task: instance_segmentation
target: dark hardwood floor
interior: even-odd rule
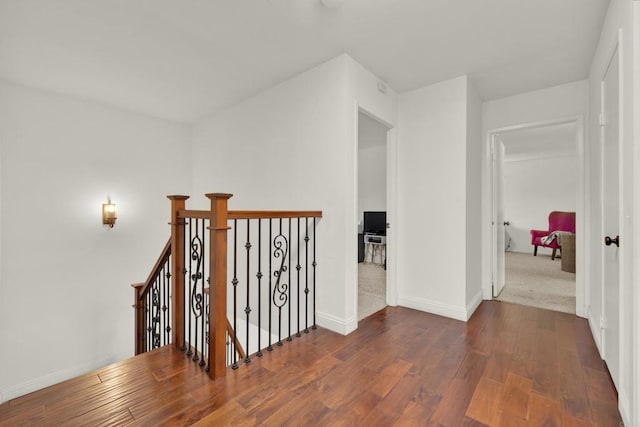
[[[299,338],[234,371],[223,380],[211,381],[179,351],[163,348],[122,362],[0,405],[0,425],[252,425],[353,425],[376,426],[402,425],[455,426],[621,426],[616,397],[603,362],[599,358],[586,321],[572,315],[493,301],[484,301],[468,324],[404,308],[387,308],[362,321],[358,330],[346,337],[321,329]]]

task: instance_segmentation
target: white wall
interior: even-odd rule
[[[398,120],[398,220],[398,282],[399,304],[455,318],[466,318],[466,202],[467,134],[466,130],[467,98],[467,77],[460,77],[402,94],[399,99]]]
[[[6,400],[129,356],[133,355],[133,292],[129,285],[145,279],[168,237],[169,204],[166,194],[189,192],[189,129],[184,126],[68,97],[0,82],[0,124],[2,203],[2,268],[0,278],[0,366],[0,399]],[[119,218],[114,229],[104,228],[101,223],[101,206],[109,194],[117,205]]]
[[[634,394],[632,378],[640,378],[639,372],[634,372],[634,360],[640,359],[640,354],[634,354],[633,348],[640,336],[640,332],[632,327],[633,313],[638,308],[632,306],[634,291],[637,287],[633,275],[634,258],[633,235],[633,147],[632,143],[634,114],[633,95],[633,44],[632,1],[624,0],[611,0],[597,49],[591,65],[589,79],[591,112],[588,123],[594,136],[590,151],[591,157],[591,173],[592,195],[591,204],[593,237],[599,242],[602,237],[600,208],[601,196],[599,191],[601,178],[599,124],[598,115],[601,110],[600,83],[619,37],[619,29],[623,30],[619,53],[623,61],[621,68],[621,108],[622,126],[621,130],[622,146],[622,207],[620,229],[621,245],[620,320],[622,332],[620,339],[621,349],[619,396],[619,407],[626,425],[640,425],[640,409],[631,403],[640,400],[637,388]],[[600,348],[602,334],[598,326],[602,310],[603,283],[601,279],[602,249],[601,244],[594,244],[591,249],[590,320],[593,334]]]
[[[359,117],[358,148],[358,221],[361,228],[363,224],[363,211],[386,211],[386,173],[387,129],[381,124],[375,122],[361,113]]]
[[[358,199],[359,221],[362,225],[364,211],[386,211],[386,145],[363,148],[358,149],[358,163],[359,167],[358,172],[359,178]]]
[[[466,291],[466,302],[467,318],[471,315],[482,301],[482,218],[480,214],[482,207],[482,103],[473,85],[467,79],[467,142],[466,165],[466,280],[467,284]]]
[[[482,276],[484,296],[487,300],[491,298],[491,188],[490,152],[486,134],[491,130],[528,123],[535,123],[576,116],[587,118],[589,110],[589,84],[587,80],[583,80],[549,88],[495,100],[484,102],[482,108],[483,161],[482,184],[483,203],[482,210],[482,240],[483,244],[482,259],[483,272]],[[589,218],[591,211],[586,211],[583,218],[577,216],[577,230],[581,229],[581,224],[588,224],[594,220]],[[578,269],[576,279],[578,283],[586,283],[591,274],[584,275]],[[583,129],[578,129],[578,133],[583,131],[585,147],[589,147],[589,138],[588,125]],[[581,248],[577,246],[577,257],[586,261],[586,256],[580,252]],[[593,196],[596,189],[591,185],[585,197]],[[577,305],[584,305],[584,301],[577,301]],[[584,152],[584,156],[588,160],[588,152]],[[583,190],[578,187],[578,192]]]
[[[560,157],[537,157],[520,160],[506,161],[503,166],[504,182],[505,220],[510,222],[507,231],[511,239],[509,251],[516,252],[532,253],[530,229],[548,230],[548,216],[551,211],[576,211],[577,177],[577,156],[562,156]],[[538,247],[538,254],[550,254],[552,250],[542,247]]]
[[[206,203],[202,193],[217,191],[234,193],[230,202],[230,209],[252,209],[323,210],[323,217],[318,226],[318,258],[317,281],[322,285],[318,288],[317,315],[319,324],[342,333],[349,333],[357,326],[355,300],[357,294],[356,245],[357,221],[356,126],[358,105],[389,123],[395,123],[395,94],[390,89],[386,95],[379,94],[376,88],[377,80],[348,56],[343,55],[316,67],[218,114],[204,119],[195,127],[194,142],[193,206]]]

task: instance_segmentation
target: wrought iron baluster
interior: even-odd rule
[[[272,218],[269,218],[269,248],[268,252],[269,256],[269,299],[271,298],[272,288],[272,255],[271,257],[273,240],[272,227]],[[272,306],[269,300],[268,309],[268,351],[273,351],[272,342]]]
[[[249,354],[249,334],[250,314],[251,310],[250,305],[250,252],[251,248],[250,237],[250,219],[247,219],[247,229],[246,227],[247,238],[245,246],[246,250],[246,305],[245,309],[246,319],[246,344],[245,342],[246,355],[244,361],[247,364],[251,362]]]
[[[233,261],[233,277],[232,281],[233,289],[233,333],[237,338],[237,287],[238,283],[237,274],[237,221],[238,220],[234,219],[234,238]],[[237,350],[235,344],[235,340],[231,340],[233,341],[233,360],[232,369],[238,369],[237,358]]]
[[[188,296],[185,300],[185,314],[187,317],[188,324],[187,328],[188,334],[187,338],[188,348],[186,354],[188,357],[193,355],[192,349],[191,330],[192,332],[191,319],[191,301],[192,297],[191,286],[192,276],[193,278],[192,269],[192,265],[191,260],[193,255],[191,251],[191,243],[193,239],[192,221],[189,221],[189,250],[190,254],[189,258],[188,275],[189,281],[184,283],[188,289]]]
[[[194,362],[201,361],[200,366],[204,365],[203,356],[204,336],[204,314],[205,310],[204,301],[204,279],[205,275],[204,264],[204,243],[201,235],[204,234],[204,220],[200,219],[195,219],[195,225],[190,227],[189,294],[189,351],[187,355],[191,356]],[[193,335],[193,342],[190,341]]]
[[[263,356],[261,344],[261,291],[261,281],[262,277],[261,266],[261,246],[262,248],[261,240],[262,242],[261,235],[262,234],[261,227],[261,223],[262,221],[259,217],[258,222],[258,271],[256,276],[258,281],[258,335],[257,340],[258,346],[257,357],[261,357]]]
[[[150,345],[151,341],[150,336],[151,318],[150,320],[151,312],[151,294],[149,290],[146,294],[145,299],[145,345],[146,351],[150,351],[151,349]]]
[[[317,329],[316,318],[316,269],[317,265],[316,258],[316,219],[314,216],[313,221],[313,260],[312,264],[313,270],[312,282],[313,290],[313,324],[312,329]]]
[[[300,272],[301,268],[300,261],[300,219],[298,216],[297,221],[297,244],[296,242],[297,250],[297,263],[296,267],[297,273],[297,294],[296,292],[297,300],[297,329],[296,336],[301,338],[301,332],[300,334],[301,329],[300,320],[301,316],[300,307]]]
[[[167,338],[167,345],[171,340],[171,330],[172,332],[171,324],[172,326],[171,320],[172,316],[171,305],[171,279],[172,275],[171,272],[171,268],[172,256],[170,255],[167,259],[167,264],[166,262],[167,270],[166,274],[167,304],[167,322],[166,326]]]
[[[288,268],[286,264],[288,252],[288,240],[282,233],[282,218],[279,218],[279,233],[274,239],[274,248],[273,257],[277,259],[281,257],[280,266],[273,274],[276,280],[272,297],[273,303],[278,309],[278,340],[277,345],[282,347],[282,308],[287,302],[288,283],[284,283],[284,278],[283,273],[286,273]]]
[[[204,260],[206,260],[205,242],[206,240],[205,224],[205,220],[203,218],[201,221],[201,237],[202,245],[201,256],[203,261],[201,264],[201,280],[200,284],[201,290],[201,304],[202,306],[200,319],[201,329],[201,355],[200,359],[199,366],[203,366],[206,364],[205,359],[205,321],[208,316],[205,316],[206,312],[205,295],[205,282],[206,272],[205,268],[207,264]]]
[[[288,288],[287,293],[288,291],[288,296],[287,300],[291,302],[291,258],[289,255],[288,260]],[[287,313],[288,311],[288,334],[287,341],[292,341],[291,326],[291,305],[289,303]],[[293,219],[289,218],[288,223],[288,241],[291,241],[291,220]]]
[[[309,334],[308,321],[308,296],[309,292],[308,283],[308,245],[309,241],[308,228],[308,219],[309,218],[305,217],[305,266],[305,291],[304,289],[305,295],[305,328],[304,332]]]
[[[175,272],[178,274],[182,274],[183,278],[182,282],[184,287],[177,291],[182,293],[183,306],[182,309],[182,332],[183,342],[180,349],[183,351],[187,351],[186,340],[186,331],[187,325],[186,316],[188,316],[187,304],[187,300],[186,295],[188,286],[186,286],[187,281],[184,280],[188,273],[186,261],[187,259],[187,249],[186,251],[187,243],[185,240],[187,239],[186,231],[182,233],[183,241],[179,243],[181,244],[183,249],[182,254],[183,259],[182,262],[182,272]],[[186,230],[187,222],[185,218],[182,222],[182,225]]]

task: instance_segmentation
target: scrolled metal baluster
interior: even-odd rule
[[[192,283],[190,303],[190,309],[194,319],[194,350],[192,360],[197,361],[201,358],[198,353],[199,335],[199,324],[203,319],[204,311],[203,282],[204,274],[203,269],[204,265],[203,260],[203,254],[204,246],[203,241],[198,232],[198,226],[204,221],[200,220],[196,220],[195,230],[196,234],[191,241],[191,261],[195,263],[195,268],[191,271],[194,271],[190,277]]]
[[[278,340],[277,345],[282,347],[282,308],[287,302],[288,283],[284,283],[283,273],[287,272],[286,260],[288,252],[288,242],[286,238],[282,233],[282,217],[278,220],[280,221],[279,233],[274,239],[274,250],[273,255],[276,259],[281,258],[280,262],[280,266],[273,274],[276,280],[273,291],[272,299],[273,303],[278,309]]]
[[[205,359],[205,320],[209,318],[206,315],[206,305],[205,286],[205,282],[204,277],[206,277],[206,263],[202,261],[201,265],[201,275],[202,279],[200,283],[201,292],[202,298],[203,309],[200,317],[201,331],[201,356],[199,364],[201,367],[206,364]],[[202,260],[206,259],[205,252],[206,248],[204,242],[206,234],[205,229],[205,222],[204,218],[201,222],[201,234],[203,243],[201,257],[202,255]]]
[[[152,350],[160,347],[159,323],[160,321],[160,300],[158,279],[156,278],[153,283],[151,290],[151,304],[152,302],[151,311],[151,338]]]

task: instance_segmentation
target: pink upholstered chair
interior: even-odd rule
[[[575,212],[566,212],[554,211],[549,214],[549,226],[548,230],[531,230],[531,244],[534,245],[534,256],[537,255],[538,246],[552,248],[552,260],[555,259],[557,249],[561,250],[561,246],[558,244],[557,239],[553,239],[551,242],[544,244],[541,239],[555,231],[563,231],[573,233],[575,234]]]

